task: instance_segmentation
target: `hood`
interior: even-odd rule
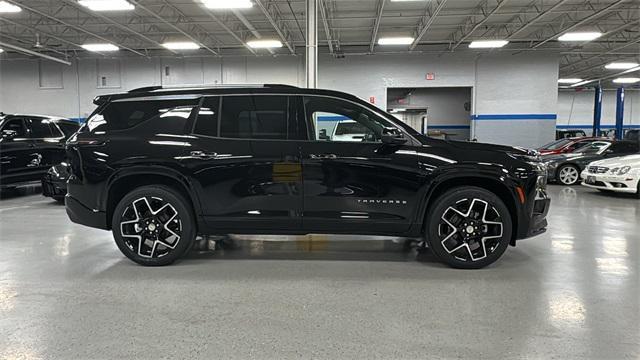
[[[611,158],[595,161],[590,164],[590,165],[606,167],[612,168],[628,166],[635,167],[640,167],[640,154],[631,155],[620,157]]]
[[[572,153],[566,154],[554,154],[541,157],[543,162],[559,162],[568,161],[581,160],[585,159],[592,158],[596,159],[601,157],[603,155],[594,154]]]

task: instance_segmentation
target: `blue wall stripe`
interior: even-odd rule
[[[70,118],[68,119],[79,123],[84,123],[86,119],[87,118]]]
[[[318,121],[334,121],[351,120],[350,118],[343,116],[339,116],[318,116]]]
[[[591,130],[592,129],[592,125],[557,125],[556,127],[559,129],[587,129]],[[636,124],[630,125],[631,124],[627,125],[623,125],[625,129],[640,129],[640,125],[634,125]],[[615,125],[601,125],[600,127],[603,129],[615,129]]]
[[[472,115],[471,119],[476,121],[481,120],[557,120],[557,114],[483,114],[481,115]]]

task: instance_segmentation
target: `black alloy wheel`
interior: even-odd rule
[[[116,243],[125,256],[139,264],[147,266],[158,266],[171,264],[189,250],[195,239],[197,232],[193,212],[190,205],[179,193],[166,186],[155,185],[142,187],[134,190],[125,196],[119,203],[114,211],[112,230]]]
[[[438,198],[433,206],[429,210],[425,233],[428,245],[439,259],[452,267],[466,269],[475,269],[482,268],[494,262],[502,256],[509,244],[512,232],[512,222],[510,214],[507,208],[500,198],[485,189],[474,187],[459,187],[448,191]]]

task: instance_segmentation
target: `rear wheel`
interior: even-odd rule
[[[558,169],[557,176],[557,181],[562,184],[569,186],[577,184],[580,179],[580,172],[578,167],[574,165],[568,164],[562,166]]]
[[[502,200],[492,193],[481,188],[473,187],[458,187],[450,190],[438,198],[429,210],[425,233],[428,245],[435,255],[445,263],[455,268],[470,269],[478,269],[491,264],[502,256],[509,244],[512,232],[512,223],[510,213]]]
[[[180,194],[169,187],[158,185],[140,187],[132,191],[122,199],[115,209],[112,222],[112,231],[117,245],[124,255],[138,264],[149,266],[169,265],[186,253],[193,243],[197,234],[194,215],[189,202]]]

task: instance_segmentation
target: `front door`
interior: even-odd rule
[[[202,192],[201,201],[205,218],[210,227],[223,233],[228,229],[249,233],[264,231],[273,231],[282,233],[299,231],[301,227],[302,195],[302,184],[300,154],[300,133],[296,105],[290,97],[275,95],[231,95],[205,98],[196,122],[188,164]]]
[[[38,170],[44,174],[49,168],[62,162],[65,157],[65,149],[64,151],[65,139],[64,134],[49,120],[45,118],[35,117],[25,119],[30,130],[30,135],[35,147],[33,154],[33,160],[34,170]]]
[[[13,118],[6,121],[1,129],[2,137],[0,140],[0,185],[4,186],[27,181],[30,181],[33,177],[35,161],[37,161],[37,157],[33,155],[34,151],[33,143],[30,138],[24,120],[20,118]]]
[[[412,222],[416,207],[420,200],[417,196],[420,180],[416,156],[410,145],[388,145],[381,142],[382,132],[395,127],[392,123],[359,104],[334,98],[318,96],[305,96],[304,101],[305,116],[315,138],[302,146],[302,158],[304,185],[304,201],[303,224],[306,232],[364,233],[395,234],[408,230]]]

